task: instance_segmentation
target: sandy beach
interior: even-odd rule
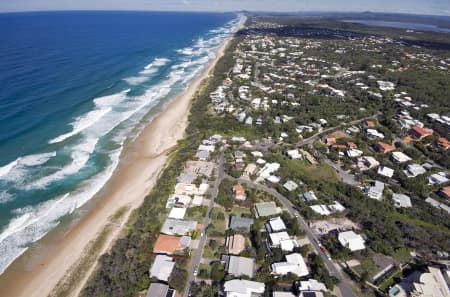
[[[188,117],[192,98],[203,80],[207,77],[218,60],[222,56],[230,38],[223,43],[216,53],[216,57],[208,66],[189,86],[185,92],[162,108],[163,110],[147,125],[139,136],[134,142],[127,145],[121,158],[119,166],[106,186],[97,194],[95,207],[91,209],[75,224],[62,234],[51,240],[45,238],[33,248],[26,252],[13,263],[0,278],[0,295],[20,297],[48,296],[60,280],[65,277],[70,269],[82,256],[87,246],[104,230],[106,226],[111,225],[110,217],[126,206],[127,210],[118,223],[116,220],[112,230],[108,234],[100,251],[105,252],[120,234],[132,211],[141,205],[147,193],[152,189],[167,160],[167,152],[176,145],[178,140],[183,138],[185,129],[188,123]],[[82,281],[68,296],[77,296],[89,276],[87,272]]]

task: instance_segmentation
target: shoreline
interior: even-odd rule
[[[92,272],[96,266],[98,257],[109,249],[122,232],[134,209],[138,208],[154,185],[160,174],[164,170],[169,151],[174,148],[179,140],[183,139],[193,98],[203,81],[208,77],[218,61],[223,55],[227,46],[234,35],[226,38],[215,51],[215,57],[201,73],[189,83],[188,87],[182,93],[160,107],[160,111],[144,128],[133,142],[128,144],[120,158],[119,164],[113,175],[103,188],[97,193],[89,204],[94,204],[85,215],[66,226],[67,230],[53,237],[49,234],[37,242],[28,250],[14,261],[0,277],[0,286],[5,296],[46,296],[51,295],[56,286],[71,276],[70,272],[83,257],[89,244],[93,244],[106,228],[110,229],[95,259],[94,265],[88,268],[87,273],[68,296],[77,296]],[[111,217],[125,208],[125,212],[117,222],[113,222]],[[112,224],[116,227],[109,228]]]

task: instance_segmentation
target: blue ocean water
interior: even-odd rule
[[[167,100],[183,90],[186,86],[213,58],[213,50],[237,28],[242,18],[232,14],[147,12],[43,12],[0,14],[0,267],[0,273],[31,244],[43,236],[69,214],[89,200],[109,179],[117,165],[124,141],[147,113],[162,100]]]

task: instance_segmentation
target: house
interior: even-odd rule
[[[383,183],[379,181],[375,181],[373,186],[371,186],[368,190],[367,195],[371,198],[379,200],[382,198],[384,189],[384,183]]]
[[[426,173],[426,169],[422,166],[418,164],[409,164],[404,171],[405,175],[410,178],[412,177],[416,177],[419,175]]]
[[[245,248],[245,238],[243,235],[239,234],[235,234],[233,235],[229,235],[226,239],[225,244],[227,248],[229,254],[235,254],[237,255],[241,253]]]
[[[446,187],[441,188],[438,193],[438,195],[446,199],[450,199],[450,186],[446,186]]]
[[[436,146],[439,148],[446,150],[450,147],[450,141],[447,139],[443,137],[439,137],[436,141]]]
[[[257,169],[257,165],[253,163],[251,163],[247,165],[244,170],[244,175],[250,176],[254,174],[255,174],[255,173]]]
[[[428,181],[429,181],[429,185],[433,185],[446,183],[446,182],[450,181],[450,180],[445,172],[440,172],[430,175]]]
[[[245,190],[243,186],[239,184],[232,186],[232,190],[234,197],[236,200],[245,201],[247,197],[246,194]]]
[[[286,227],[283,220],[282,221],[281,217],[277,217],[270,219],[266,224],[266,228],[268,232],[278,232],[286,230]]]
[[[298,282],[297,289],[300,292],[326,292],[327,290],[326,285],[314,279],[309,279],[306,281],[302,281]]]
[[[169,255],[182,251],[188,247],[189,247],[191,240],[192,239],[188,236],[174,236],[170,235],[160,234],[155,244],[153,249],[153,253],[162,254],[167,254]]]
[[[308,191],[303,194],[303,197],[306,202],[310,202],[316,200],[317,200],[317,198],[314,192],[312,191]]]
[[[146,297],[175,297],[176,295],[176,291],[172,289],[170,289],[168,285],[160,283],[151,283],[149,289],[148,289]]]
[[[236,216],[232,216],[230,220],[229,227],[230,229],[235,230],[239,230],[249,232],[250,230],[250,228],[254,221],[252,218],[240,217]]]
[[[380,139],[384,139],[384,134],[375,129],[368,129],[366,130],[368,138],[372,139],[376,139],[378,138]]]
[[[168,218],[164,223],[161,229],[161,233],[163,233],[169,235],[186,235],[190,233],[192,231],[197,229],[198,223],[195,221],[180,220],[176,219]]]
[[[222,255],[221,261],[225,263],[225,271],[229,274],[237,277],[245,275],[253,279],[255,271],[255,259],[251,258],[242,257],[231,255],[232,256],[226,255]]]
[[[362,157],[358,159],[358,167],[361,171],[365,171],[376,167],[380,164],[374,157],[370,156],[362,156]]]
[[[351,149],[346,151],[346,155],[351,158],[359,157],[363,155],[363,152],[361,150],[355,149]]]
[[[381,166],[380,168],[379,166],[377,173],[380,175],[390,178],[393,176],[394,172],[394,170],[386,166]]]
[[[435,132],[431,129],[429,129],[421,127],[415,126],[417,127],[413,127],[408,133],[410,136],[416,140],[421,140],[426,137],[431,135]]]
[[[168,199],[166,204],[166,208],[183,207],[187,207],[191,202],[191,197],[187,195],[177,194],[173,194],[175,195],[170,195]]]
[[[276,206],[276,203],[274,202],[263,202],[261,203],[257,203],[255,204],[256,216],[259,217],[273,216],[281,213],[281,208]]]
[[[308,275],[309,273],[308,269],[304,260],[300,253],[294,253],[285,256],[286,260],[285,262],[276,262],[271,265],[272,274],[277,275],[286,275],[290,273],[294,274],[300,277]]]
[[[151,278],[153,277],[159,280],[164,281],[168,281],[171,274],[175,266],[175,263],[171,257],[164,255],[156,255],[156,257],[150,270],[149,269],[149,274]]]
[[[396,207],[401,208],[399,207],[406,208],[412,207],[412,205],[410,197],[406,195],[402,194],[398,194],[394,193],[392,196],[392,200],[394,201]]]
[[[280,248],[284,251],[293,251],[298,245],[297,241],[289,236],[287,232],[283,231],[282,232],[270,233],[269,236],[270,242],[272,247],[279,248]]]
[[[302,159],[303,157],[301,153],[296,149],[292,150],[287,151],[287,156],[288,154],[289,158],[294,159]]]
[[[200,161],[207,161],[209,159],[210,153],[209,151],[203,150],[198,150],[196,154],[196,158]]]
[[[199,188],[194,184],[177,183],[175,187],[175,194],[178,195],[204,195],[207,191],[209,187],[209,184],[205,183],[200,184]]]
[[[338,235],[338,240],[343,247],[346,247],[350,249],[351,252],[365,249],[365,245],[364,244],[365,242],[361,235],[356,234],[354,231],[348,231],[344,232],[340,232]]]
[[[389,144],[381,142],[379,142],[375,144],[374,143],[373,148],[374,150],[379,153],[385,154],[395,150],[395,147]]]
[[[418,282],[414,282],[412,291],[410,296],[421,297],[446,297],[450,296],[450,290],[448,286],[448,276],[449,272],[448,270],[444,273],[438,268],[432,267],[428,267],[428,272],[423,273],[421,274]]]
[[[282,186],[288,191],[291,192],[297,189],[298,187],[297,183],[293,182],[295,181],[289,180]]]
[[[186,213],[187,208],[183,208],[173,207],[170,212],[168,216],[169,218],[182,220],[184,217]]]
[[[259,175],[262,179],[265,179],[269,177],[273,173],[279,169],[280,165],[279,163],[268,163],[260,170]]]
[[[280,242],[284,240],[289,240],[291,239],[287,232],[286,231],[282,231],[280,232],[270,233],[269,236],[271,244],[275,247],[279,247],[280,246]]]
[[[413,159],[410,158],[410,157],[403,153],[398,151],[394,151],[396,152],[392,152],[391,158],[394,163],[399,164],[407,162]]]
[[[334,137],[330,137],[325,139],[325,143],[329,146],[336,144],[336,138]]]
[[[321,215],[322,215],[326,216],[331,214],[331,212],[326,205],[313,205],[309,207],[315,212]]]
[[[225,281],[223,289],[226,297],[258,297],[262,296],[265,290],[265,284],[263,283],[246,280],[236,279]]]

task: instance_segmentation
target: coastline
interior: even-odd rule
[[[38,247],[27,251],[17,259],[0,277],[0,286],[5,296],[48,296],[59,282],[70,276],[69,272],[86,253],[86,247],[95,240],[108,226],[112,226],[106,236],[96,258],[108,250],[112,244],[120,235],[133,210],[141,205],[145,197],[149,193],[166,164],[168,153],[184,136],[184,132],[187,125],[192,99],[204,79],[208,76],[222,55],[233,36],[229,36],[216,50],[216,56],[202,72],[192,81],[184,92],[161,108],[162,110],[143,130],[135,141],[127,145],[122,156],[118,167],[111,178],[105,186],[96,196],[95,206],[91,209],[76,223],[65,232],[53,240],[48,240],[48,236],[33,245]],[[77,296],[96,265],[96,259],[82,280],[68,296]],[[124,213],[118,221],[112,223],[110,218],[123,209]]]

